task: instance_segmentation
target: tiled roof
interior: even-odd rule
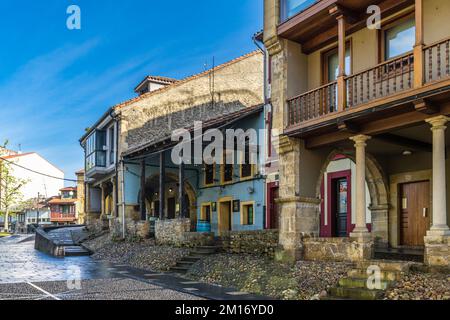
[[[213,128],[217,128],[223,126],[231,124],[239,120],[247,117],[253,114],[261,112],[264,106],[265,105],[261,104],[255,106],[244,108],[240,110],[226,114],[223,114],[214,119],[207,120],[202,123],[202,127],[203,131]],[[125,156],[131,156],[136,153],[142,152],[161,144],[166,145],[166,146],[175,143],[171,139],[171,134],[161,139],[148,141],[138,146],[131,148],[122,154]],[[184,129],[189,130],[187,131],[194,132],[194,127],[193,125]]]
[[[67,187],[60,189],[60,191],[75,191],[78,189],[75,187]]]
[[[7,159],[11,159],[25,156],[33,154],[35,154],[35,152],[29,152],[29,153],[13,154],[14,155],[4,156],[0,158]]]
[[[197,74],[193,75],[181,80],[174,82],[174,83],[159,89],[143,94],[139,96],[118,104],[113,107],[113,109],[120,109],[130,105],[135,102],[142,100],[150,96],[164,92],[176,86],[178,86],[193,80],[217,71],[235,63],[236,63],[258,54],[263,54],[258,50],[252,52],[239,57],[220,65],[213,68]]]
[[[78,201],[76,200],[78,199],[64,199],[56,198],[51,200],[47,203],[52,204],[73,204]]]
[[[170,84],[174,83],[178,81],[177,79],[159,76],[148,76],[143,80],[136,86],[135,91],[139,89],[146,81],[152,81],[164,84]]]

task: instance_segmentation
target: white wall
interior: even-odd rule
[[[354,224],[356,223],[356,173],[356,165],[352,160],[347,158],[348,159],[342,159],[335,161],[331,161],[327,168],[325,175],[324,184],[324,197],[328,202],[328,197],[327,193],[328,189],[327,186],[328,180],[327,176],[329,173],[338,172],[346,170],[351,170],[351,219],[351,223]],[[367,183],[366,184],[366,206],[367,204],[366,213],[366,223],[371,223],[371,213],[369,209],[369,206],[371,203],[370,195]],[[328,207],[326,204],[324,207],[324,225],[328,225]]]
[[[37,197],[38,193],[47,197],[58,195],[60,189],[64,188],[64,181],[40,175],[13,165],[11,165],[13,175],[18,178],[30,180],[29,182],[20,189],[23,195],[23,199],[25,200]],[[22,155],[9,160],[19,165],[33,170],[39,172],[62,179],[64,178],[64,172],[63,172],[39,155],[35,153]]]

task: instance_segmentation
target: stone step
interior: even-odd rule
[[[409,270],[414,263],[412,262],[399,261],[381,260],[370,260],[368,261],[362,261],[357,263],[357,268],[362,270],[366,270],[370,267],[373,266],[377,266],[383,271],[390,271],[405,272]]]
[[[402,273],[397,271],[382,271],[380,272],[381,280],[388,281],[395,281],[399,280],[402,276]],[[347,276],[353,278],[366,279],[368,278],[367,271],[365,270],[357,269],[353,269],[349,271],[348,270]]]
[[[174,266],[176,267],[171,267],[170,270],[171,272],[180,273],[186,273],[189,269],[189,267],[181,266]]]
[[[206,254],[212,254],[216,252],[217,251],[217,247],[215,246],[198,246],[200,247],[196,247],[191,251],[195,253]]]
[[[378,260],[392,260],[403,261],[418,262],[423,263],[424,259],[424,254],[423,250],[403,250],[383,249],[377,249],[374,253],[374,258]]]
[[[381,290],[371,290],[359,288],[334,287],[330,289],[330,293],[331,297],[338,298],[345,298],[355,300],[375,300],[383,296],[383,291]]]
[[[64,256],[85,256],[90,255],[90,252],[82,247],[80,246],[68,246],[64,247]]]
[[[188,261],[196,262],[197,261],[203,258],[204,258],[204,256],[198,255],[191,255],[184,257],[183,260]]]
[[[348,277],[346,278],[341,278],[339,281],[339,285],[340,287],[353,288],[363,288],[368,289],[367,286],[367,278],[360,278]],[[380,283],[381,287],[377,289],[382,290],[386,290],[389,286],[391,282],[392,281],[381,280]]]
[[[178,261],[176,266],[180,266],[185,267],[183,266],[190,267],[196,262],[190,261],[189,261],[182,260]]]

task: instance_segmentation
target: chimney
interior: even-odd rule
[[[170,85],[177,82],[178,80],[170,78],[157,76],[147,76],[134,90],[138,95],[142,95],[146,93],[154,91]]]

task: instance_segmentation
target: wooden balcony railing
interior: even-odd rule
[[[425,81],[427,83],[437,81],[450,77],[450,38],[449,38],[424,47],[424,55]]]
[[[417,47],[414,51],[390,60],[373,67],[344,78],[345,83],[342,87],[341,94],[346,94],[346,104],[338,110],[338,81],[333,82],[295,97],[288,100],[287,109],[288,114],[287,127],[292,127],[306,121],[339,111],[344,111],[364,104],[377,99],[388,97],[394,94],[407,90],[421,88],[424,84],[450,79],[450,37],[430,45]]]
[[[303,121],[305,121],[316,118],[329,113],[337,111],[337,83],[336,81],[323,86],[295,97],[288,100],[288,126],[293,125]]]
[[[347,107],[350,108],[366,103],[372,100],[385,97],[413,87],[414,59],[413,52],[390,60],[371,68],[350,76],[346,77],[347,97]]]
[[[51,221],[71,221],[76,220],[76,215],[75,213],[71,213],[65,214],[67,213],[62,213],[52,212],[50,216]]]

